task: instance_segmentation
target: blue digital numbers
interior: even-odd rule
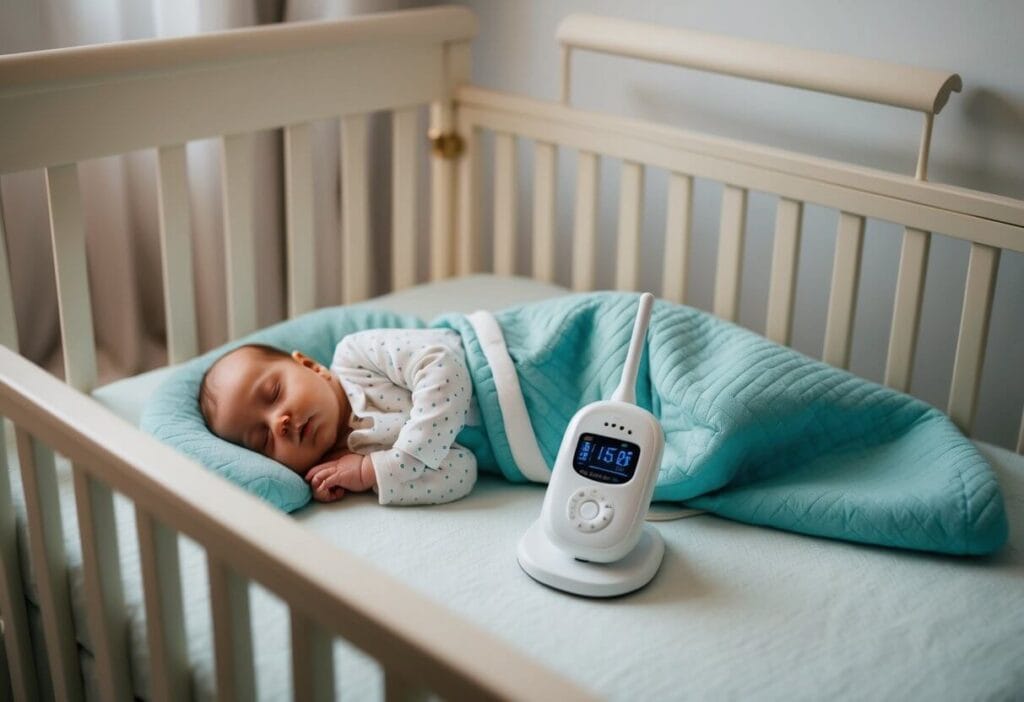
[[[599,482],[619,484],[627,482],[632,478],[638,464],[639,446],[633,443],[616,438],[590,434],[583,434],[579,440],[573,462],[574,469],[581,475]]]
[[[578,460],[582,461],[586,461],[589,459],[591,450],[593,444],[588,441],[584,440],[580,443],[578,455]]]

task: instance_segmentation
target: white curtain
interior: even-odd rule
[[[158,230],[154,151],[147,151],[81,163],[79,169],[86,229],[89,274],[101,382],[163,364],[166,360]],[[333,18],[400,7],[399,0],[220,0],[7,0],[0,4],[0,54],[149,37],[172,37],[272,22]],[[0,181],[21,353],[60,373],[58,317],[43,173],[38,171],[4,176]],[[199,341],[203,350],[227,341],[220,183],[220,148],[216,139],[188,145],[188,165]],[[254,215],[257,267],[259,324],[266,325],[284,317],[282,142],[279,130],[256,135]],[[315,221],[320,248],[317,297],[320,305],[338,301],[338,129],[336,121],[316,124]]]

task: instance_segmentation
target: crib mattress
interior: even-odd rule
[[[295,514],[296,519],[331,542],[368,558],[406,583],[608,699],[797,698],[1010,698],[1024,690],[1024,618],[1013,615],[1024,610],[1024,457],[981,444],[981,450],[992,460],[1004,491],[1011,532],[1008,546],[990,558],[956,558],[854,545],[743,525],[707,515],[655,525],[666,541],[666,558],[652,584],[636,594],[608,601],[592,601],[553,591],[535,583],[520,570],[514,556],[518,539],[540,512],[544,486],[516,485],[485,476],[468,498],[452,504],[417,508],[381,508],[371,495],[355,495],[331,505],[315,504]],[[287,609],[273,595],[255,585],[251,588],[257,679],[260,699],[287,699],[290,682]],[[213,666],[205,560],[198,545],[181,540],[187,635],[199,699],[212,694]],[[499,307],[518,300],[499,299],[501,284],[517,294],[552,295],[559,290],[533,283],[476,278],[432,286],[410,299],[388,300],[393,309],[428,316],[467,305]],[[132,615],[133,676],[137,692],[144,697],[148,676],[137,549],[131,505],[120,498],[117,505],[126,600]],[[356,700],[379,694],[382,674],[374,663],[339,642],[335,647],[338,685]],[[72,527],[74,507],[67,467],[60,469],[67,547],[72,569],[73,605],[83,648],[90,648],[85,630],[78,539]],[[123,383],[138,395],[159,380],[145,377]]]

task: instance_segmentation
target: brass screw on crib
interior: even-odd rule
[[[437,128],[433,128],[428,131],[428,137],[431,143],[432,149],[432,153],[436,156],[446,159],[454,159],[461,155],[464,149],[464,140],[455,131],[447,132],[443,132]]]

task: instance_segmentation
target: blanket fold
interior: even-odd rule
[[[990,465],[944,414],[921,401],[814,360],[749,331],[689,307],[658,301],[654,307],[637,386],[637,403],[653,412],[664,428],[666,445],[654,499],[683,502],[736,520],[815,535],[881,545],[958,554],[983,554],[997,550],[1006,541],[1007,525],[1001,495]],[[620,379],[639,298],[635,293],[593,293],[528,304],[493,314],[505,346],[481,335],[481,318],[454,314],[441,317],[431,325],[454,329],[462,335],[486,435],[467,430],[459,440],[476,452],[481,468],[498,470],[510,480],[538,479],[537,452],[550,470],[569,419],[585,404],[610,397]],[[533,447],[524,446],[522,421],[511,417],[508,393],[518,394],[529,418]],[[493,363],[495,353],[505,353],[511,363]]]

